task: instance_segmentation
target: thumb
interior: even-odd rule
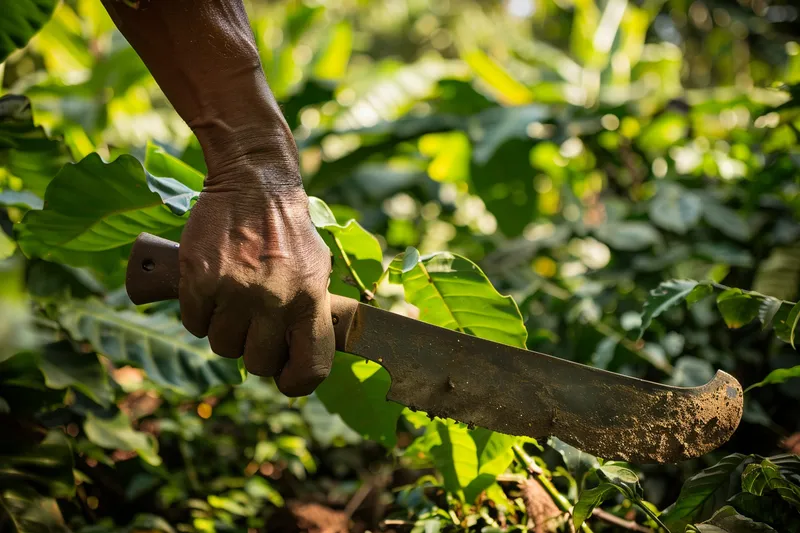
[[[284,395],[291,397],[308,396],[329,375],[333,362],[335,351],[335,336],[331,318],[329,294],[326,292],[324,297],[311,313],[304,313],[289,328],[289,359],[277,379],[277,386]]]

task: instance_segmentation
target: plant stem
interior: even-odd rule
[[[523,449],[519,444],[514,444],[513,450],[517,459],[526,469],[535,480],[539,482],[552,499],[559,509],[567,513],[572,516],[572,505],[567,498],[563,496],[547,477],[545,476],[543,471]],[[582,533],[593,533],[590,527],[584,522],[581,526]]]
[[[349,274],[349,278],[346,283],[353,285],[359,290],[360,296],[360,301],[374,306],[379,307],[372,291],[368,290],[353,267],[351,262],[348,256],[345,252],[342,244],[336,236],[329,232],[330,236],[334,241],[340,253],[341,258]]]

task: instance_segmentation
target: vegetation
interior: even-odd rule
[[[379,365],[339,353],[332,373],[315,394],[290,403],[268,380],[245,376],[236,361],[219,358],[180,326],[175,301],[134,308],[124,292],[124,269],[132,241],[145,230],[177,241],[205,173],[198,146],[96,0],[17,0],[0,4],[0,348],[0,530],[17,532],[200,531],[523,531],[800,532],[799,388],[800,260],[800,40],[794,3],[763,0],[513,0],[502,5],[474,0],[252,2],[248,7],[268,78],[296,135],[315,223],[336,257],[330,290],[449,328],[637,377],[683,386],[702,385],[721,367],[747,387],[744,421],[728,444],[707,456],[675,465],[633,465],[595,458],[554,439],[518,438],[429,417],[384,400],[390,377]]]

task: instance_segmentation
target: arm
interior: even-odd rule
[[[180,251],[181,272],[180,299],[182,320],[186,328],[199,338],[208,335],[213,352],[226,357],[243,357],[247,370],[255,374],[275,377],[281,391],[292,396],[308,394],[329,374],[335,348],[327,289],[331,255],[312,225],[300,176],[295,142],[265,79],[242,0],[140,0],[137,9],[115,0],[102,0],[115,23],[145,63],[171,103],[195,133],[202,147],[209,173],[182,235]]]

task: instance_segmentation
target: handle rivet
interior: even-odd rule
[[[142,269],[147,272],[152,272],[155,268],[155,262],[151,259],[146,259],[142,261]]]
[[[339,320],[338,316],[334,315],[332,315],[332,321],[333,325],[337,325],[339,321]]]

